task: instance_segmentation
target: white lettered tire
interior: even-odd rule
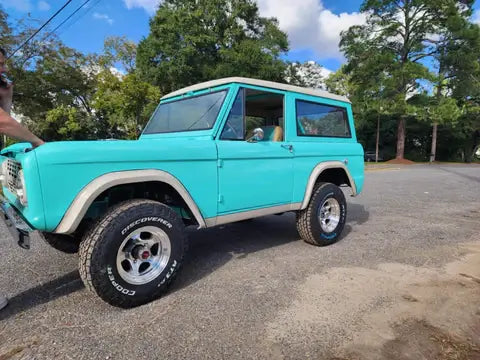
[[[302,239],[311,244],[318,246],[327,246],[336,242],[339,238],[345,225],[347,213],[347,203],[344,195],[341,189],[337,186],[331,183],[318,183],[314,189],[309,203],[306,209],[298,211],[296,220],[297,230]]]
[[[113,207],[94,225],[86,235],[80,246],[80,275],[86,287],[108,303],[114,306],[125,308],[135,307],[151,301],[161,296],[172,281],[182,264],[187,245],[183,223],[177,213],[167,206],[159,202],[148,200],[130,200]]]

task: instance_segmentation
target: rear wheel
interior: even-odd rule
[[[112,305],[125,308],[141,305],[160,297],[172,281],[181,266],[186,249],[186,241],[183,223],[178,215],[169,207],[158,202],[147,200],[131,200],[118,205],[106,213],[85,237],[80,246],[80,274],[87,288]]]
[[[344,194],[338,186],[330,183],[318,183],[315,188],[307,208],[298,212],[296,222],[298,231],[300,235],[306,242],[319,246],[325,246],[335,243],[339,238],[344,227],[346,219],[347,206]]]

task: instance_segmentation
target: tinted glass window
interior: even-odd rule
[[[175,132],[211,129],[215,122],[226,95],[226,90],[217,92],[180,100],[169,103],[161,104],[150,120],[145,129],[144,134]]]
[[[346,109],[345,108],[328,105],[297,100],[296,104],[297,118],[297,134],[301,136],[313,136],[336,137],[351,137],[351,136]]]

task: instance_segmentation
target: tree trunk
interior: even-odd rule
[[[404,159],[405,136],[405,130],[406,132],[405,125],[405,119],[402,115],[398,121],[397,140],[397,146],[396,159]]]
[[[435,161],[436,153],[437,135],[438,124],[436,123],[433,124],[432,135],[431,153],[430,156],[430,163],[432,163]]]
[[[379,114],[377,121],[377,126],[376,143],[376,162],[378,162],[379,144],[380,126],[380,116]]]

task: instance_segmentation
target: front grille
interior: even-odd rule
[[[16,193],[18,178],[19,171],[21,170],[21,167],[20,163],[16,161],[11,159],[7,159],[7,165],[6,169],[8,173],[4,175],[6,176],[7,187],[11,193],[15,194]]]

